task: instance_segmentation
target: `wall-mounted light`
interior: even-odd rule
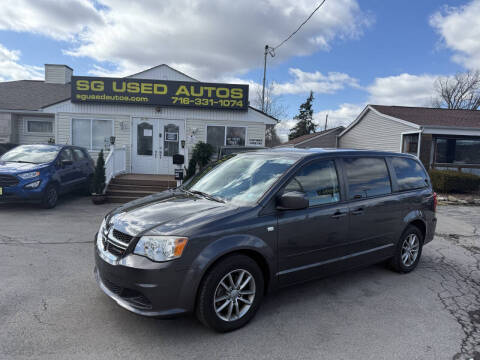
[[[181,140],[181,147],[184,148],[185,148],[185,140]]]
[[[115,143],[116,137],[114,136],[110,136],[110,143],[111,145],[115,145]]]

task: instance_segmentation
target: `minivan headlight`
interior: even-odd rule
[[[39,176],[40,174],[40,172],[38,171],[32,171],[34,172],[30,172],[18,174],[18,176],[24,180],[34,178]]]
[[[145,256],[151,260],[160,262],[163,261],[167,261],[181,257],[189,238],[176,236],[146,236],[142,236],[136,245],[134,250],[134,254]]]

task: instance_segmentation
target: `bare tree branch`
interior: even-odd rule
[[[435,90],[436,96],[431,103],[435,107],[439,107],[451,109],[462,109],[477,110],[480,106],[480,71],[469,71],[464,73],[458,73],[452,78],[448,78],[439,77],[435,83]]]
[[[269,82],[266,86],[265,91],[264,112],[269,115],[279,120],[287,117],[287,111],[285,105],[281,102],[281,98],[273,94],[273,84]],[[266,147],[272,147],[281,144],[281,140],[276,132],[275,125],[266,125],[266,132],[265,143]],[[255,93],[255,97],[253,100],[253,106],[261,110],[262,98],[262,88],[258,87]]]

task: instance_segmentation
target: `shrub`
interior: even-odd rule
[[[477,191],[480,187],[480,176],[472,174],[459,172],[451,170],[443,170],[431,169],[429,173],[434,190],[441,193],[468,193]]]
[[[196,167],[198,163],[200,169],[206,166],[209,162],[214,152],[213,146],[209,144],[201,142],[198,142],[194,147],[192,153],[188,166],[185,180],[189,178],[194,175],[195,175],[196,171]]]
[[[103,150],[101,150],[98,156],[96,164],[93,182],[93,189],[95,194],[103,194],[105,186],[106,179],[105,172],[105,164]]]

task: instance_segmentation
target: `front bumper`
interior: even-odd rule
[[[150,317],[169,318],[178,316],[192,311],[195,295],[194,286],[189,286],[188,281],[190,269],[180,266],[175,261],[160,263],[153,262],[144,257],[132,254],[128,254],[117,260],[112,260],[105,256],[102,249],[99,249],[95,241],[95,267],[94,272],[96,280],[103,292],[123,308],[137,314]]]
[[[0,203],[5,202],[37,202],[42,200],[47,183],[45,180],[46,179],[36,178],[25,180],[21,180],[18,184],[14,186],[2,187],[2,195],[0,195]],[[40,180],[40,184],[37,188],[33,189],[28,189],[24,186],[28,184]]]

